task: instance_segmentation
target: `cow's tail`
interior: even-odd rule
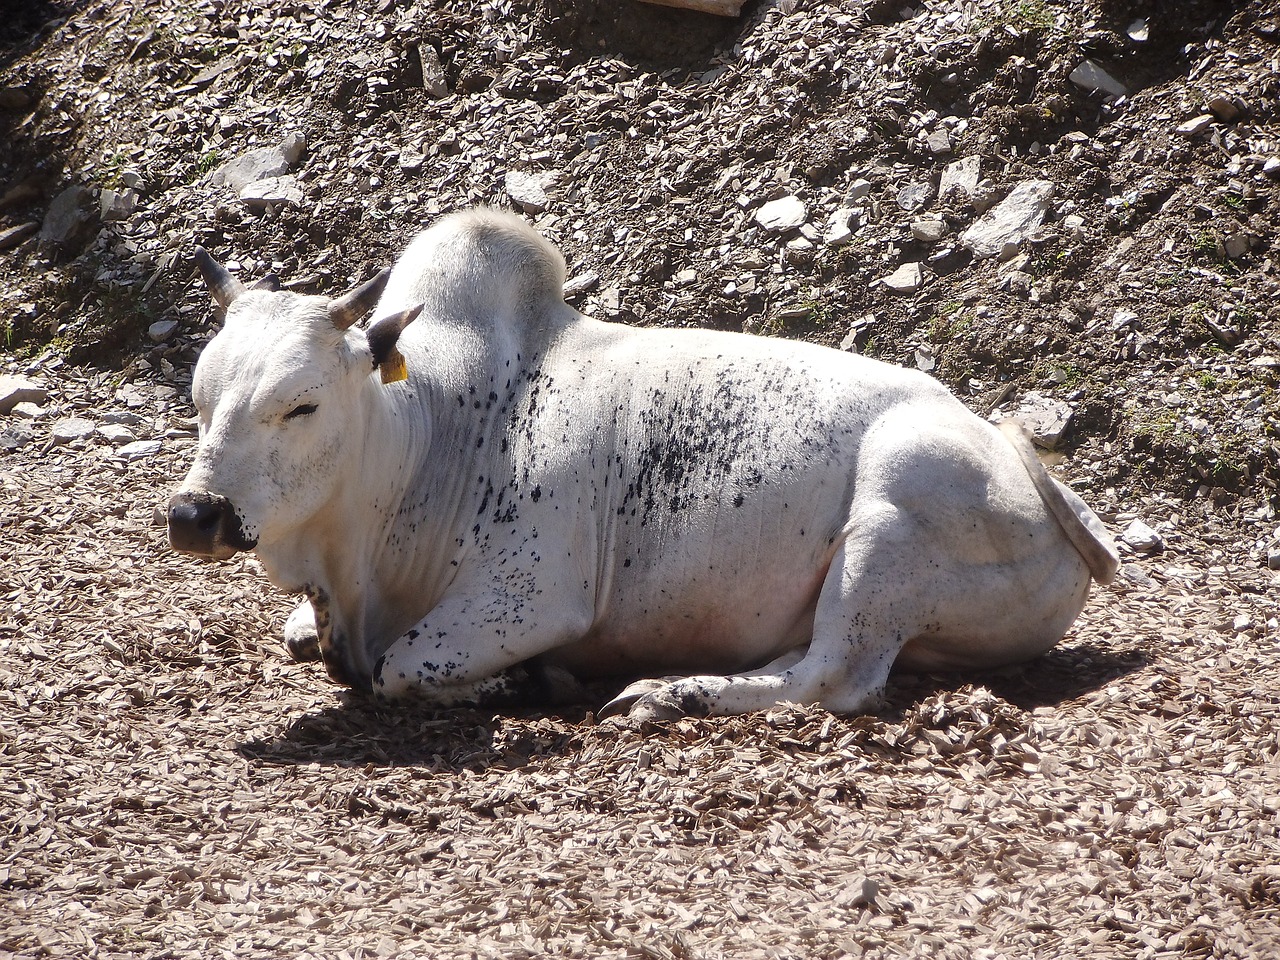
[[[1051,477],[1037,456],[1025,429],[1016,422],[1006,420],[998,424],[999,428],[1017,452],[1041,497],[1073,545],[1085,561],[1094,580],[1104,584],[1112,581],[1120,566],[1119,554],[1114,542],[1094,512],[1072,491]]]

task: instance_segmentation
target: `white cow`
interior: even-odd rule
[[[1097,518],[1077,496],[1048,476],[1022,435],[990,426],[924,374],[809,344],[700,330],[641,329],[585,318],[563,302],[564,261],[551,245],[515,216],[481,210],[450,216],[417,237],[392,270],[338,301],[278,290],[273,277],[248,290],[201,250],[196,259],[227,319],[198,362],[192,389],[201,429],[196,461],[169,507],[170,542],[179,550],[219,558],[254,549],[277,587],[307,594],[285,630],[295,654],[316,648],[333,678],[384,697],[419,696],[440,704],[477,703],[506,690],[530,663],[584,677],[697,674],[635,683],[605,708],[644,717],[740,713],[791,700],[851,713],[875,708],[892,665],[921,670],[996,667],[1037,657],[1058,642],[1083,607],[1091,578],[1107,583],[1118,569],[1117,551]],[[396,381],[397,349],[407,363],[407,379]],[[354,322],[372,307],[367,329]]]

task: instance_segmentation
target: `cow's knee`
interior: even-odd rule
[[[313,606],[309,600],[305,600],[297,606],[287,619],[284,629],[285,646],[292,659],[298,662],[316,662],[322,659],[321,651]]]

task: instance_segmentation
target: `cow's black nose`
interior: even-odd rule
[[[228,504],[223,498],[211,499],[197,500],[187,499],[171,501],[168,520],[171,530],[175,528],[193,530],[201,534],[211,536],[219,525],[224,510]]]
[[[194,492],[180,492],[171,498],[168,510],[168,529],[170,544],[178,550],[199,555],[225,559],[240,550],[250,549],[254,545],[244,538],[239,518],[228,499],[214,494]]]

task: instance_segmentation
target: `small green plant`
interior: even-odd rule
[[[106,156],[101,167],[101,183],[105,187],[114,189],[121,186],[123,181],[123,175],[129,163],[129,158],[122,152],[116,152]]]
[[[197,179],[205,176],[219,166],[220,160],[219,152],[215,149],[210,149],[198,159],[195,165],[195,174]]]
[[[1196,380],[1199,387],[1204,390],[1213,390],[1217,385],[1217,379],[1213,374],[1207,371],[1202,371],[1197,375]]]

